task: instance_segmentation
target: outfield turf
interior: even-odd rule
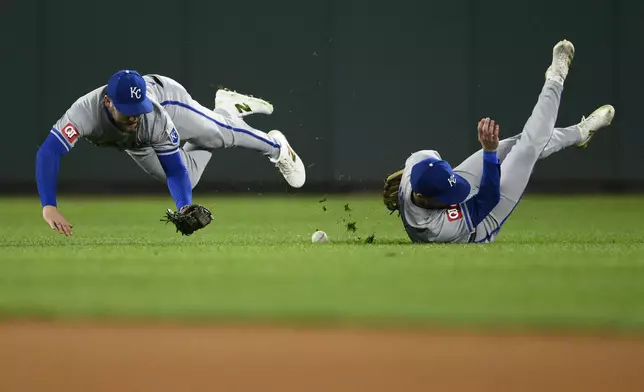
[[[159,220],[170,203],[168,198],[60,198],[60,205],[74,226],[74,237],[57,236],[42,220],[38,199],[0,199],[0,317],[145,317],[199,320],[325,321],[361,324],[365,323],[594,328],[639,330],[644,328],[644,197],[526,197],[503,229],[497,243],[490,245],[410,245],[397,215],[388,215],[377,196],[330,195],[317,197],[255,196],[198,198],[194,200],[212,208],[216,219],[207,229],[183,238]],[[315,229],[326,230],[332,243],[311,245],[310,237]],[[355,221],[357,232],[346,231],[347,223]],[[369,235],[376,235],[373,244],[364,243]]]

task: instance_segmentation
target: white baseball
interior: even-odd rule
[[[323,231],[317,231],[315,232],[314,232],[311,239],[312,241],[312,243],[323,243],[328,242],[328,235]]]

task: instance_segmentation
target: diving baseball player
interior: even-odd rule
[[[303,187],[306,178],[304,164],[281,132],[274,130],[267,134],[249,126],[241,117],[252,113],[271,114],[274,108],[266,101],[225,90],[218,90],[216,98],[216,107],[213,111],[196,102],[181,84],[170,78],[154,74],[142,76],[134,70],[122,70],[112,75],[107,84],[92,91],[78,99],[55,124],[38,151],[36,161],[36,180],[43,211],[43,219],[54,229],[65,235],[72,235],[72,226],[57,208],[56,187],[60,159],[70,151],[82,137],[95,146],[116,148],[127,153],[139,166],[153,177],[166,183],[179,213],[192,203],[192,190],[197,184],[216,148],[241,147],[255,150],[266,156],[280,171],[291,187]]]
[[[521,134],[499,142],[499,126],[487,117],[479,121],[477,132],[482,148],[454,169],[433,150],[418,151],[408,158],[403,169],[389,176],[386,181],[382,200],[390,211],[399,210],[406,232],[413,242],[422,243],[436,242],[445,243],[489,243],[494,241],[499,231],[519,203],[537,161],[570,146],[585,148],[596,131],[611,124],[615,111],[611,105],[604,105],[576,125],[565,128],[554,128],[564,84],[575,51],[572,43],[565,40],[554,45],[552,62],[546,73],[546,80],[535,107]]]

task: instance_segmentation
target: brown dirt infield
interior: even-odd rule
[[[0,324],[0,392],[47,391],[75,392],[186,391],[333,391],[540,391],[644,391],[644,338],[600,336],[501,334],[408,331],[404,332],[328,328],[137,325],[108,325],[7,322]]]

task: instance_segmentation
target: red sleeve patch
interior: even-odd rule
[[[463,215],[461,209],[459,205],[456,205],[452,206],[446,210],[447,218],[450,222],[459,220],[463,218]]]
[[[61,131],[62,134],[69,143],[72,144],[76,141],[79,135],[77,128],[71,123],[66,124]]]

